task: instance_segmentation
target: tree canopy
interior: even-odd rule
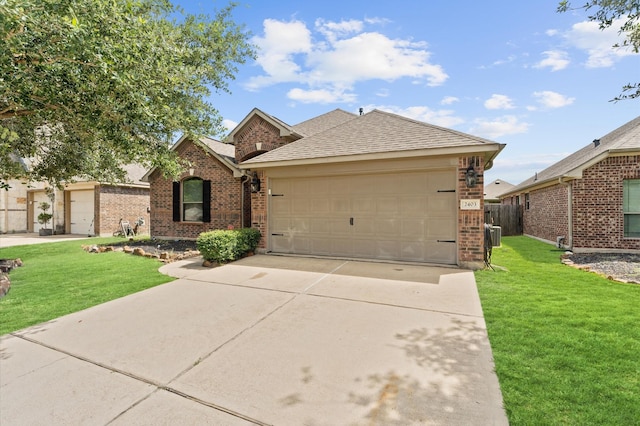
[[[57,184],[76,179],[91,179],[107,182],[120,181],[124,176],[122,165],[137,163],[147,167],[159,167],[167,173],[176,175],[182,165],[170,150],[170,142],[182,133],[194,137],[220,134],[222,130],[220,114],[208,99],[212,92],[229,92],[228,82],[236,77],[237,67],[255,54],[247,32],[231,20],[233,3],[215,12],[215,16],[187,14],[168,0],[2,0],[0,5],[0,185],[14,177]],[[19,159],[33,160],[32,168],[25,169]]]
[[[594,12],[587,17],[590,21],[599,23],[600,29],[610,28],[617,19],[625,19],[619,33],[625,35],[622,45],[617,44],[611,47],[618,48],[630,48],[636,53],[640,52],[640,1],[636,0],[589,0],[579,8]],[[616,101],[626,99],[640,98],[640,82],[631,82],[622,86],[622,93],[612,100]],[[558,12],[565,12],[572,9],[570,1],[564,0],[559,3]]]

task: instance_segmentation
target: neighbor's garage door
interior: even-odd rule
[[[71,234],[94,235],[94,230],[93,224],[94,216],[94,190],[76,190],[70,192],[70,230]]]
[[[455,264],[457,251],[455,242],[457,229],[456,188],[455,170],[330,177],[270,179],[270,250],[279,253],[291,253],[391,260]]]

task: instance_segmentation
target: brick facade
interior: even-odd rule
[[[640,155],[610,157],[585,170],[582,179],[574,180],[573,201],[574,229],[573,236],[574,247],[590,248],[640,249],[640,239],[634,238],[624,238],[623,193],[623,180],[628,179],[640,179]]]
[[[95,211],[96,211],[94,227],[96,235],[106,236],[110,236],[118,229],[120,220],[129,221],[132,227],[137,219],[141,217],[145,220],[145,225],[137,229],[139,234],[149,234],[149,215],[147,212],[149,205],[149,188],[116,186],[106,185],[99,185],[95,187],[94,195]]]
[[[566,185],[555,184],[555,185],[529,192],[529,208],[527,208],[526,197],[523,193],[520,198],[520,202],[524,205],[523,214],[523,229],[525,234],[533,235],[537,237],[550,241],[555,242],[558,236],[562,236],[568,239],[568,217],[567,213],[568,203],[568,189]]]
[[[234,135],[235,154],[236,160],[239,163],[262,153],[273,150],[286,144],[290,141],[280,136],[280,131],[273,125],[265,120],[261,117],[256,115],[252,118],[238,134]]]
[[[173,181],[164,177],[159,170],[154,171],[148,179],[151,185],[150,198],[151,215],[150,224],[151,237],[193,239],[203,232],[216,229],[240,228],[243,226],[243,207],[246,212],[244,216],[248,218],[250,206],[243,202],[243,194],[249,191],[247,182],[243,183],[241,178],[233,176],[233,172],[216,158],[208,155],[202,147],[196,145],[189,141],[185,141],[177,150],[177,154],[183,159],[189,162],[194,171],[193,177],[211,181],[211,222],[174,222],[172,197],[173,191]],[[192,177],[188,170],[179,177],[179,181]]]
[[[609,157],[584,170],[581,178],[568,182],[572,195],[572,242],[565,241],[575,249],[593,249],[640,250],[640,238],[624,238],[623,191],[623,180],[628,179],[640,179],[640,155]],[[555,243],[558,236],[569,237],[568,198],[568,187],[559,183],[547,187],[517,194],[502,201],[510,204],[513,197],[519,195],[521,203],[525,204],[523,219],[524,233]],[[528,210],[525,201],[527,192],[529,196],[529,206]]]
[[[484,264],[484,256],[483,252],[484,244],[484,204],[483,200],[484,188],[483,180],[484,162],[482,157],[460,157],[458,160],[458,177],[457,181],[458,207],[458,235],[457,239],[458,265],[474,269],[481,268]],[[472,163],[478,177],[476,186],[472,188],[468,188],[466,184],[466,172],[470,164]],[[460,200],[467,199],[480,200],[480,208],[476,210],[462,210],[459,208]]]

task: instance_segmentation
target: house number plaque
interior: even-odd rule
[[[480,208],[480,200],[478,199],[464,199],[460,200],[460,209],[463,210],[479,210]]]

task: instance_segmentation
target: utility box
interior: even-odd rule
[[[499,247],[501,244],[501,227],[499,226],[491,226],[490,231],[491,231],[492,245],[494,247]]]

